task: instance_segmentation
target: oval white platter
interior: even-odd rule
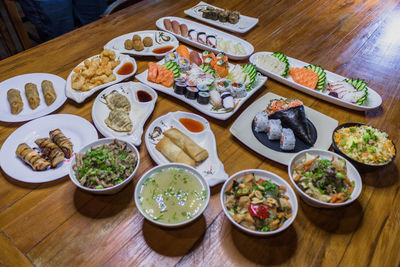
[[[204,32],[207,34],[212,35],[236,42],[241,43],[246,53],[242,55],[238,54],[233,54],[225,52],[229,59],[238,60],[247,59],[254,51],[253,45],[246,41],[240,38],[224,32],[196,22],[177,17],[162,17],[156,21],[157,28],[170,33],[177,37],[180,41],[191,45],[198,48],[205,50],[209,50],[215,53],[223,52],[223,51],[198,42],[196,42],[187,37],[184,37],[171,31],[167,31],[164,26],[164,19],[170,19],[171,21],[175,20],[181,24],[186,24],[189,30],[194,28],[198,32]]]
[[[34,119],[48,114],[56,110],[63,105],[67,98],[65,95],[65,91],[66,81],[62,78],[56,75],[47,73],[31,73],[29,74],[25,74],[13,77],[0,83],[0,121],[7,122],[20,122]],[[7,97],[7,91],[14,88],[20,91],[20,92],[23,103],[23,108],[21,112],[15,115],[11,113],[10,106]],[[25,93],[25,83],[32,83],[36,84],[40,99],[40,105],[34,110],[32,110],[29,105]],[[41,87],[41,82],[44,80],[48,80],[52,82],[57,96],[56,100],[49,106],[46,105]]]
[[[117,51],[121,53],[134,55],[139,56],[151,56],[162,57],[171,52],[175,51],[179,44],[179,42],[174,35],[163,31],[150,30],[148,31],[139,31],[126,34],[120,36],[113,39],[107,43],[104,47],[106,49],[111,49]],[[142,40],[146,37],[151,37],[153,41],[153,45],[150,47],[144,47],[144,50],[140,51],[137,51],[133,49],[131,50],[126,49],[124,45],[125,40],[132,39],[134,34],[141,36]],[[166,46],[173,46],[173,49],[161,54],[154,53],[153,50],[157,48],[165,47]],[[161,36],[159,35],[162,34],[170,38],[170,41],[164,41],[161,43],[156,43],[157,36]]]
[[[222,163],[218,157],[215,137],[207,120],[200,116],[192,113],[178,111],[176,112],[171,112],[156,119],[149,126],[145,134],[145,141],[146,147],[152,159],[158,164],[162,164],[169,163],[169,160],[161,153],[155,147],[159,140],[161,140],[163,136],[162,134],[156,137],[151,135],[156,127],[159,127],[163,131],[167,130],[173,127],[178,129],[188,136],[200,146],[207,150],[210,156],[203,162],[196,166],[196,168],[203,176],[207,181],[210,186],[214,186],[219,183],[223,182],[229,177],[225,171]],[[190,118],[201,122],[205,128],[202,132],[196,133],[191,132],[184,127],[178,120],[183,117],[184,118]]]
[[[201,1],[195,6],[191,8],[184,11],[185,14],[204,22],[208,23],[226,30],[238,33],[244,33],[252,29],[258,22],[258,18],[251,17],[240,14],[240,19],[236,24],[232,24],[228,22],[220,22],[219,20],[215,20],[207,19],[202,17],[202,13],[200,10],[208,6],[217,9],[223,10],[224,9],[209,4],[205,2]]]
[[[90,122],[83,118],[78,116],[67,114],[58,114],[54,115],[50,115],[33,120],[25,124],[17,129],[7,138],[2,147],[0,153],[0,164],[4,172],[11,177],[22,182],[31,183],[41,183],[55,180],[68,174],[71,160],[80,149],[87,144],[98,139],[98,135],[96,129]],[[34,171],[31,167],[24,163],[22,159],[18,158],[15,153],[16,149],[20,143],[26,143],[32,148],[37,147],[34,141],[39,138],[49,137],[49,131],[59,128],[63,133],[73,144],[74,155],[69,159],[66,159],[55,168],[42,171]]]
[[[103,84],[92,89],[88,91],[77,91],[71,88],[71,77],[74,72],[72,70],[67,79],[66,86],[66,93],[67,97],[73,100],[78,103],[82,103],[85,99],[89,97],[97,91],[117,83],[127,78],[132,76],[136,73],[137,67],[135,59],[127,55],[124,55],[116,51],[115,50],[116,55],[116,59],[121,61],[119,65],[112,71],[116,76],[116,80],[108,83]],[[118,70],[127,62],[131,62],[134,68],[131,74],[125,75],[121,75],[117,74]],[[100,57],[100,55],[96,55],[88,59],[91,59],[96,57]],[[78,66],[84,65],[84,61],[82,61]]]
[[[150,87],[141,83],[135,82],[127,82],[114,85],[102,91],[96,98],[92,107],[92,119],[97,129],[106,137],[114,137],[131,143],[137,146],[141,145],[143,131],[143,127],[147,119],[153,111],[157,98],[157,93]],[[104,121],[108,116],[111,110],[106,105],[105,96],[113,92],[117,92],[127,97],[131,104],[131,110],[129,115],[132,122],[132,132],[117,132],[107,126]],[[136,91],[141,90],[148,92],[152,96],[152,100],[148,102],[138,102]]]
[[[381,96],[375,91],[368,87],[368,97],[366,101],[361,105],[354,104],[340,99],[329,95],[325,93],[318,90],[314,90],[297,83],[293,81],[289,74],[286,78],[266,70],[260,67],[257,63],[257,57],[260,55],[271,55],[273,52],[257,52],[250,57],[250,62],[255,65],[260,72],[275,80],[301,91],[305,93],[324,100],[341,106],[355,110],[359,110],[363,111],[370,110],[374,109],[380,106],[382,102]],[[325,69],[327,80],[327,82],[342,81],[347,78],[344,77],[326,70]],[[303,67],[311,64],[309,64],[293,58],[287,57],[289,61],[291,67]]]

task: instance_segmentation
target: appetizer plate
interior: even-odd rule
[[[230,118],[244,103],[247,100],[257,91],[264,85],[268,78],[262,75],[258,75],[256,80],[251,91],[247,92],[247,95],[243,98],[238,99],[234,109],[231,111],[226,111],[225,109],[215,110],[211,104],[203,105],[198,103],[197,100],[192,100],[187,98],[183,95],[175,94],[173,87],[166,87],[160,84],[154,83],[147,80],[148,70],[136,75],[136,79],[143,83],[148,85],[157,90],[172,96],[190,105],[195,108],[199,111],[211,117],[221,120],[226,120]],[[165,61],[164,59],[157,63],[162,65]],[[229,67],[232,68],[233,64],[229,63]]]
[[[132,76],[136,73],[137,67],[135,59],[127,55],[124,55],[120,53],[115,51],[116,55],[116,61],[121,60],[120,64],[112,71],[116,76],[116,80],[108,83],[103,84],[92,89],[88,91],[79,91],[72,89],[71,84],[71,77],[74,71],[70,73],[67,79],[66,86],[66,93],[67,97],[73,100],[78,103],[82,103],[85,99],[89,97],[97,91],[117,83],[127,78]],[[121,75],[117,74],[118,70],[127,62],[133,63],[133,71],[129,74],[125,75]],[[96,57],[100,57],[100,55],[96,55],[88,59],[91,59]],[[84,61],[77,65],[79,66],[84,65]]]
[[[168,53],[172,52],[178,47],[179,43],[175,36],[166,32],[153,30],[147,31],[139,31],[126,34],[120,36],[113,39],[107,43],[104,47],[104,49],[111,49],[117,51],[121,53],[134,55],[139,56],[153,56],[160,57],[164,56]],[[133,49],[129,50],[125,48],[124,43],[126,39],[132,39],[133,35],[137,35],[141,36],[142,40],[146,37],[150,37],[153,41],[153,45],[149,47],[144,47],[144,50],[140,51],[137,51]],[[171,46],[171,49],[165,52],[161,53],[156,53],[152,51],[155,49],[163,48],[163,47]]]
[[[324,208],[335,208],[348,205],[357,199],[360,194],[362,190],[362,181],[359,173],[355,167],[347,160],[343,157],[333,152],[317,149],[311,149],[302,151],[295,155],[290,161],[288,165],[288,173],[292,184],[295,189],[300,196],[305,202],[311,206],[315,207]],[[300,188],[293,179],[293,174],[295,166],[297,166],[302,162],[306,155],[307,153],[313,156],[318,156],[322,159],[326,159],[331,160],[333,156],[335,158],[340,158],[346,161],[347,175],[350,181],[354,181],[355,186],[353,191],[351,194],[350,199],[342,203],[328,203],[324,202],[312,197],[307,194],[302,190]]]
[[[135,82],[126,82],[114,85],[102,91],[96,98],[92,107],[92,119],[97,129],[106,137],[113,137],[133,144],[137,146],[141,145],[141,139],[143,132],[143,127],[147,119],[153,111],[157,98],[157,93],[150,87],[141,83]],[[114,92],[119,93],[127,97],[131,104],[131,110],[129,115],[132,123],[133,132],[117,132],[107,126],[104,121],[108,116],[111,110],[107,106],[105,98],[109,94]],[[140,90],[148,93],[153,98],[148,102],[140,102],[137,93]]]
[[[219,183],[223,182],[229,177],[225,171],[222,163],[218,157],[215,137],[207,120],[200,116],[192,113],[178,111],[176,112],[171,112],[154,120],[148,128],[145,134],[145,142],[147,150],[154,161],[158,164],[164,164],[170,162],[164,155],[155,148],[156,144],[163,138],[162,132],[173,127],[178,129],[188,136],[200,146],[207,150],[210,156],[203,162],[196,166],[196,170],[205,178],[210,186],[214,186]],[[205,127],[203,131],[197,133],[191,132],[185,128],[185,126],[180,123],[179,118],[188,118],[196,120],[202,123]]]
[[[201,1],[195,6],[191,8],[184,11],[185,14],[204,22],[208,23],[223,29],[237,33],[244,33],[252,29],[258,22],[258,18],[250,17],[240,14],[240,19],[236,24],[232,24],[228,22],[221,22],[218,20],[207,19],[202,17],[202,12],[200,11],[208,7],[214,7],[212,8],[223,10],[222,8],[216,7],[209,4]]]
[[[382,102],[381,96],[375,91],[368,87],[368,97],[366,101],[362,105],[354,104],[332,96],[318,90],[311,89],[295,82],[293,80],[289,74],[286,78],[266,70],[260,67],[256,62],[259,55],[271,55],[273,52],[257,52],[250,57],[250,62],[257,66],[257,69],[262,73],[275,80],[301,91],[305,93],[329,102],[348,108],[355,110],[359,110],[363,111],[370,110],[374,109],[380,106]],[[333,73],[329,71],[325,70],[327,79],[327,82],[342,81],[346,78],[337,74]],[[291,67],[303,67],[311,64],[309,64],[293,58],[287,57],[289,61]]]
[[[229,131],[240,141],[256,152],[265,157],[282,164],[287,165],[291,159],[296,153],[276,151],[265,146],[256,138],[252,132],[252,125],[254,117],[257,113],[265,109],[270,100],[282,98],[284,97],[271,93],[267,93],[248,107],[235,121]],[[338,126],[338,121],[314,110],[304,105],[305,112],[307,119],[311,121],[315,127],[317,132],[317,138],[313,148],[328,150],[331,144],[331,137],[333,130]]]
[[[233,54],[226,52],[225,53],[230,59],[237,60],[247,59],[254,51],[253,45],[246,41],[240,38],[218,30],[192,21],[177,17],[163,17],[158,19],[156,23],[157,28],[170,33],[177,37],[180,41],[191,45],[198,48],[205,50],[209,50],[215,53],[223,52],[222,50],[206,45],[196,41],[191,40],[189,37],[184,37],[181,35],[167,30],[164,25],[164,19],[174,20],[181,24],[186,24],[189,30],[192,29],[196,30],[198,32],[205,32],[206,34],[215,36],[217,38],[221,38],[229,40],[233,43],[240,43],[245,51],[245,54]]]
[[[261,236],[268,236],[276,234],[285,230],[292,224],[295,219],[297,215],[298,207],[298,203],[296,195],[294,191],[290,185],[282,178],[275,174],[271,172],[259,169],[249,169],[240,171],[234,174],[226,181],[221,189],[220,198],[221,203],[223,211],[229,220],[237,227],[243,231],[252,235]],[[225,205],[226,197],[225,193],[228,189],[227,188],[232,184],[234,179],[240,182],[244,177],[249,174],[254,174],[255,177],[270,181],[277,184],[279,186],[285,186],[287,192],[283,193],[289,197],[289,201],[292,207],[292,215],[289,219],[285,221],[281,227],[273,231],[265,232],[258,231],[249,229],[243,226],[236,222],[230,214],[229,211]]]
[[[56,75],[45,73],[32,73],[30,74],[23,74],[6,80],[0,83],[0,121],[9,122],[18,122],[30,120],[46,115],[56,110],[63,105],[66,100],[65,91],[66,81],[62,78]],[[21,112],[15,115],[11,113],[9,103],[7,97],[7,91],[12,88],[19,89],[23,103],[23,108]],[[30,82],[36,84],[40,99],[40,105],[34,110],[32,110],[29,105],[25,93],[25,84]],[[49,106],[46,105],[41,86],[41,82],[44,80],[48,80],[52,82],[57,96],[56,100]]]
[[[20,127],[16,130],[7,138],[2,147],[0,153],[0,164],[4,172],[11,177],[19,181],[29,183],[41,183],[55,180],[68,174],[70,162],[74,158],[75,152],[80,150],[86,144],[98,139],[97,131],[91,123],[81,117],[68,114],[57,114],[43,117],[29,122]],[[38,146],[34,142],[37,138],[49,137],[49,131],[59,128],[73,144],[74,153],[71,159],[64,159],[64,162],[59,164],[56,168],[43,171],[34,171],[31,167],[24,163],[22,159],[18,158],[15,153],[16,149],[20,143],[25,143],[33,148]]]

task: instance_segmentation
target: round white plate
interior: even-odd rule
[[[179,43],[175,36],[169,33],[163,31],[151,30],[146,31],[139,31],[125,34],[115,38],[108,42],[104,47],[104,49],[110,49],[115,50],[121,53],[134,55],[139,56],[151,56],[162,57],[169,53],[174,51],[178,47]],[[129,50],[125,49],[124,43],[126,39],[131,39],[136,34],[142,37],[142,41],[146,37],[151,37],[153,41],[153,45],[150,47],[144,47],[143,51]],[[173,46],[173,49],[161,54],[154,53],[153,50],[157,48],[165,47],[166,46]],[[160,37],[160,33],[161,34],[171,39],[168,41],[162,41]],[[158,40],[159,42],[155,41]]]
[[[0,121],[9,122],[18,122],[30,120],[46,115],[56,110],[63,105],[66,100],[65,91],[66,81],[57,75],[45,73],[33,73],[29,74],[25,74],[13,77],[0,83]],[[22,111],[18,114],[15,115],[11,113],[10,106],[7,97],[7,91],[10,89],[16,89],[20,91],[21,97],[24,105]],[[25,95],[25,84],[30,82],[36,84],[39,93],[40,103],[38,107],[34,110],[31,109]],[[57,96],[56,100],[49,106],[46,105],[41,87],[41,82],[44,80],[48,80],[52,82]]]
[[[200,146],[207,150],[210,156],[203,162],[196,166],[196,168],[203,176],[211,187],[226,180],[228,176],[224,169],[224,166],[218,157],[215,137],[207,120],[200,116],[192,113],[178,111],[176,112],[171,112],[154,120],[148,128],[145,134],[145,142],[147,150],[154,161],[158,164],[165,164],[170,162],[165,156],[154,147],[163,137],[162,134],[156,137],[151,135],[156,127],[158,127],[163,131],[167,130],[173,127],[178,129],[188,136]],[[184,118],[189,118],[202,122],[205,128],[202,132],[196,133],[191,132],[184,127],[178,120],[183,117]]]
[[[72,99],[78,103],[81,103],[87,98],[97,91],[117,83],[127,78],[132,76],[136,73],[137,67],[135,59],[127,55],[120,54],[115,50],[116,56],[116,61],[121,60],[120,64],[112,71],[116,76],[116,80],[108,83],[103,84],[92,89],[88,91],[77,91],[71,88],[71,77],[74,72],[72,70],[67,79],[66,86],[66,94],[68,98]],[[117,74],[118,70],[127,62],[131,62],[134,66],[132,73],[125,75],[121,75]],[[88,59],[91,59],[96,57],[100,57],[100,55],[96,55]],[[76,66],[84,65],[84,61],[83,61]]]
[[[137,146],[141,145],[141,139],[143,132],[143,127],[147,119],[153,111],[157,98],[157,93],[150,87],[141,83],[135,82],[127,82],[125,83],[120,83],[112,86],[102,91],[96,98],[92,107],[92,119],[97,129],[106,137],[114,137],[131,143]],[[129,100],[131,104],[131,110],[129,115],[132,121],[133,131],[131,132],[118,132],[113,130],[106,125],[104,121],[108,116],[111,111],[106,104],[105,97],[114,91],[126,96]],[[147,92],[152,96],[152,100],[148,102],[139,102],[137,96],[137,90],[142,90]]]
[[[14,179],[24,182],[31,183],[41,183],[55,180],[68,174],[70,162],[75,155],[75,152],[70,159],[66,159],[54,169],[48,169],[44,171],[35,171],[16,156],[15,151],[19,144],[26,142],[31,148],[38,147],[34,142],[37,138],[49,137],[49,131],[59,128],[67,138],[69,138],[73,144],[74,152],[78,151],[85,145],[98,139],[97,131],[93,125],[85,119],[78,116],[67,114],[57,114],[43,117],[29,122],[20,127],[16,130],[7,138],[2,147],[0,153],[0,164],[4,172]]]

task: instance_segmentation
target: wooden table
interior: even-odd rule
[[[203,216],[193,224],[185,228],[173,230],[161,229],[144,220],[135,207],[133,193],[136,181],[144,172],[155,165],[142,143],[140,147],[141,164],[134,181],[121,192],[111,196],[94,196],[78,190],[67,177],[46,184],[21,184],[1,172],[0,187],[0,265],[19,266],[27,265],[54,266],[83,264],[116,266],[133,265],[202,265],[206,266],[229,265],[282,265],[305,266],[335,265],[348,266],[398,266],[400,261],[400,227],[399,170],[400,157],[396,158],[395,163],[383,170],[362,175],[363,191],[355,203],[345,208],[330,210],[312,208],[299,199],[299,212],[292,226],[281,234],[268,238],[257,238],[246,235],[231,225],[221,209],[219,198],[220,185],[213,188],[210,203]],[[383,105],[375,111],[356,112],[314,98],[271,80],[228,121],[209,119],[217,140],[218,153],[229,175],[244,169],[259,168],[274,172],[288,180],[287,168],[254,153],[230,135],[229,128],[238,115],[252,102],[267,92],[300,99],[308,106],[336,119],[341,123],[354,121],[369,123],[387,132],[399,148],[400,124],[400,37],[400,1],[351,0],[291,0],[250,1],[224,0],[210,3],[259,18],[258,26],[242,37],[255,46],[255,51],[281,51],[292,57],[323,66],[329,70],[345,76],[363,78],[382,96]],[[31,72],[49,72],[66,78],[74,66],[86,58],[100,52],[103,45],[113,38],[132,31],[154,29],[156,18],[171,15],[184,17],[184,10],[194,5],[196,1],[144,1],[68,34],[0,62],[0,80]],[[195,109],[160,93],[156,107],[146,126],[156,118],[171,111],[182,110],[198,113]],[[94,97],[79,106],[70,100],[57,112],[77,114],[92,122],[90,113]],[[0,123],[0,144],[23,123]],[[145,70],[150,58],[138,58],[138,74]]]

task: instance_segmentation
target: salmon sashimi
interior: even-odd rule
[[[149,62],[148,67],[148,73],[147,80],[154,83],[156,82],[157,74],[158,76],[158,69],[157,64],[153,62]]]
[[[176,48],[176,52],[180,55],[178,56],[183,57],[189,59],[190,59],[190,54],[188,48],[184,45],[179,45],[177,49]]]
[[[312,69],[302,68],[296,68],[296,67],[290,69],[289,73],[295,82],[312,89],[316,89],[315,88],[318,82],[318,74],[311,70]]]
[[[167,87],[171,87],[173,85],[174,81],[174,73],[171,71],[169,69],[165,76],[162,82],[160,83],[164,86]]]

